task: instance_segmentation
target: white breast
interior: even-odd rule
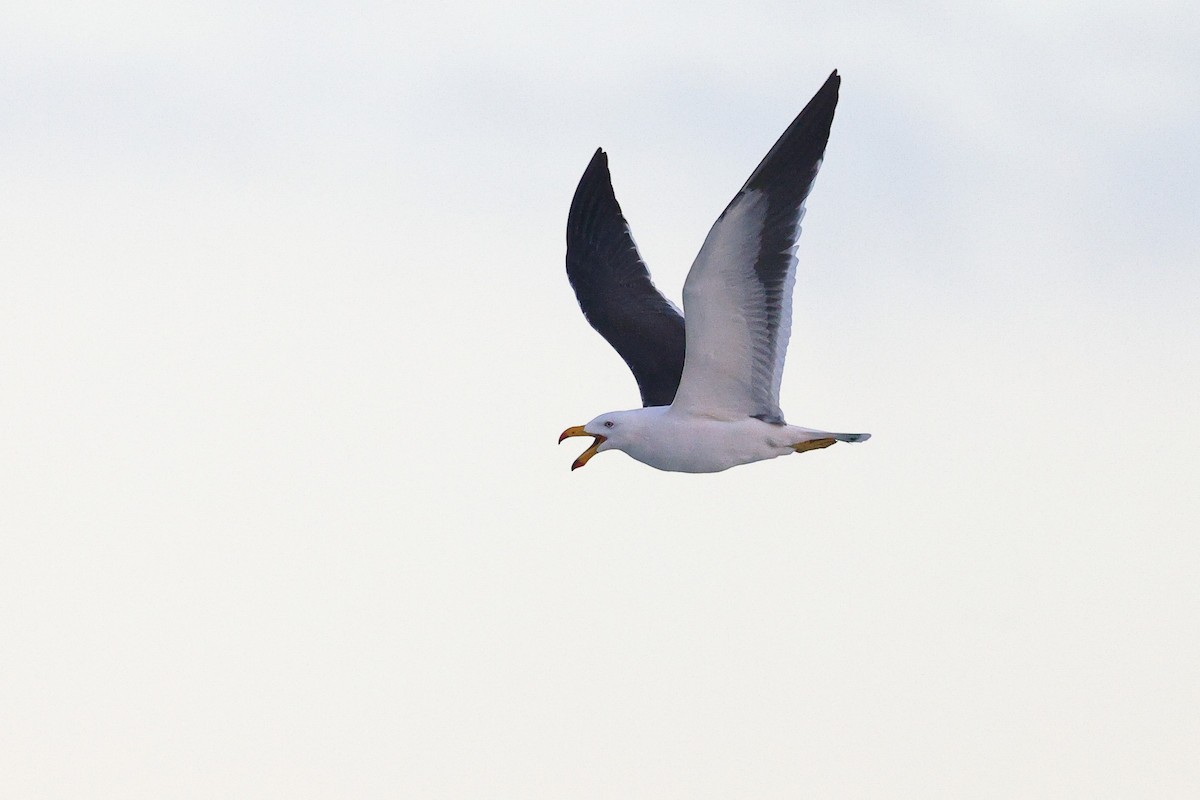
[[[772,425],[753,418],[731,421],[710,419],[682,414],[665,409],[653,419],[652,424],[645,425],[636,439],[625,443],[622,449],[636,460],[661,470],[695,473],[722,471],[731,467],[792,453],[786,426]]]

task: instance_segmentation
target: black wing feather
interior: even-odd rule
[[[765,374],[773,376],[766,408],[756,416],[766,421],[782,424],[784,419],[778,404],[780,360],[780,351],[786,352],[790,330],[790,296],[794,261],[792,254],[800,233],[801,209],[811,190],[824,156],[838,99],[841,78],[835,69],[820,89],[789,126],[750,176],[742,191],[760,191],[767,197],[767,211],[760,234],[760,245],[754,268],[764,292],[767,340],[774,343],[776,351],[758,368]]]
[[[598,148],[580,181],[571,204],[567,228],[566,271],[585,317],[627,363],[639,386],[643,406],[667,406],[673,401],[682,374],[685,345],[685,326],[682,314],[656,289],[639,254],[614,193],[605,153]]]

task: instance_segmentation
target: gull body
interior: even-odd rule
[[[578,469],[599,452],[619,449],[642,463],[666,471],[715,472],[748,463],[869,438],[869,434],[835,433],[788,425],[779,406],[779,392],[791,327],[792,295],[796,274],[795,250],[806,200],[822,162],[837,101],[840,78],[835,71],[775,144],[712,227],[685,281],[682,312],[655,289],[615,198],[604,152],[598,149],[577,188],[568,219],[566,272],[586,318],[626,361],[639,385],[643,408],[604,413],[583,426],[570,427],[559,437],[593,436],[594,442],[571,466]]]
[[[847,434],[823,432],[796,426],[767,423],[751,417],[729,420],[692,416],[665,405],[605,413],[581,427],[584,434],[602,438],[594,452],[619,449],[638,461],[660,470],[693,473],[719,472],[740,465],[828,446],[837,441],[860,441],[868,434]]]

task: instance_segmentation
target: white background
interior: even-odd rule
[[[0,46],[0,795],[15,798],[895,798],[1200,797],[1199,275],[1200,16],[1191,2],[1127,2],[889,3],[611,3],[405,4],[420,11],[341,3],[26,3],[5,13]],[[612,452],[568,472],[584,441],[554,445],[561,429],[638,402],[627,368],[580,316],[563,271],[565,212],[595,146],[609,151],[617,193],[659,286],[674,299],[710,223],[833,67],[845,77],[827,159],[808,206],[783,407],[796,425],[873,432],[873,440],[700,477],[659,473]]]

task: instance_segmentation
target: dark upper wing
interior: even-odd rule
[[[780,384],[791,327],[792,295],[797,263],[794,255],[805,203],[823,159],[838,98],[840,78],[835,70],[764,158],[712,228],[685,282],[683,298],[687,316],[687,360],[675,406],[691,413],[730,418],[747,415],[775,423],[784,422],[779,403]]]
[[[580,306],[589,323],[613,346],[631,369],[639,387],[644,407],[672,404],[683,368],[686,330],[681,312],[654,287],[613,191],[605,153],[598,148],[580,181],[570,207],[567,229],[566,271]]]

